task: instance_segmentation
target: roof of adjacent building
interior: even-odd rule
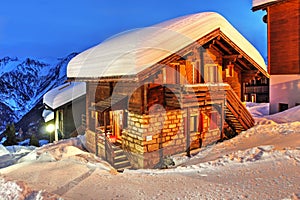
[[[253,0],[252,3],[252,10],[254,11],[259,10],[271,5],[279,2],[283,1],[285,0]]]
[[[54,112],[50,110],[44,109],[46,110],[43,110],[42,116],[45,122],[48,122],[54,119]]]
[[[54,110],[82,96],[86,94],[86,84],[83,82],[74,82],[70,83],[67,83],[53,89],[47,92],[43,97],[43,103],[51,109]]]
[[[105,41],[96,46],[85,51],[73,58],[69,63],[67,69],[67,74],[68,78],[95,78],[112,77],[133,76],[150,67],[191,44],[207,35],[217,29],[218,29],[224,34],[237,46],[251,58],[256,63],[259,68],[267,73],[267,68],[264,60],[261,55],[253,45],[242,36],[225,18],[218,14],[213,12],[205,12],[181,17],[171,20],[149,27],[135,30],[120,34]]]

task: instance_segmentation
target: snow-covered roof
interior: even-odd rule
[[[46,93],[43,97],[43,103],[45,104],[53,110],[61,106],[78,98],[86,94],[86,84],[83,82],[74,82],[70,83],[67,83],[61,86],[55,88]]]
[[[50,110],[45,109],[44,111],[43,109],[42,117],[43,117],[45,122],[48,122],[54,119],[54,112]]]
[[[70,78],[98,78],[105,77],[128,76],[135,75],[152,66],[167,57],[175,53],[207,35],[217,29],[218,29],[259,65],[263,70],[268,71],[264,61],[260,54],[225,18],[218,14],[213,12],[205,12],[181,17],[158,24],[151,27],[144,28],[131,31],[118,35],[98,45],[83,52],[72,59],[69,63],[67,69],[67,76]]]
[[[266,5],[270,5],[277,2],[282,1],[284,0],[253,0],[252,3],[253,10],[257,10],[261,8]]]

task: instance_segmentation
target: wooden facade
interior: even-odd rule
[[[251,79],[266,77],[263,73],[258,70],[249,61],[230,45],[227,37],[223,37],[218,29],[209,34],[214,36],[207,40],[200,40],[181,51],[185,51],[185,57],[179,57],[175,54],[163,60],[150,70],[144,71],[137,75],[146,79],[138,83],[134,81],[111,80],[101,79],[87,81],[87,101],[86,105],[87,115],[87,140],[89,148],[100,156],[115,164],[118,169],[125,165],[115,163],[113,157],[115,147],[110,143],[116,144],[125,151],[132,167],[139,168],[151,168],[159,165],[164,157],[179,153],[185,152],[208,145],[224,138],[224,127],[238,133],[252,126],[254,121],[240,101],[243,97],[243,84],[249,80],[249,70],[253,70],[257,73],[252,74]],[[198,48],[200,42],[204,48]],[[239,116],[244,116],[241,120]]]
[[[290,108],[300,103],[300,90],[299,86],[300,80],[300,0],[278,0],[276,1],[267,1],[263,3],[255,5],[253,8],[254,11],[259,10],[265,10],[267,13],[263,20],[267,23],[268,49],[268,70],[271,76],[270,81],[270,112],[275,113],[283,110],[279,108],[281,104],[286,104],[285,108]]]
[[[171,155],[185,152],[189,156],[191,150],[206,146],[247,129],[254,125],[254,121],[251,115],[242,103],[245,91],[244,86],[252,80],[258,80],[269,77],[268,73],[250,56],[232,41],[230,37],[217,28],[192,43],[187,44],[184,48],[162,59],[158,62],[132,76],[111,76],[95,78],[76,77],[76,81],[85,81],[87,85],[86,102],[86,108],[87,112],[86,119],[87,128],[86,133],[88,149],[105,159],[116,168],[121,170],[127,167],[140,168],[154,168],[163,166],[164,159]]]

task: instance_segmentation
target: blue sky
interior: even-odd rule
[[[118,33],[135,28],[139,28],[152,25],[173,18],[189,14],[207,11],[213,11],[221,14],[238,30],[259,50],[263,57],[267,56],[266,39],[266,25],[262,21],[263,11],[251,12],[252,0],[151,0],[147,1],[139,0],[44,0],[10,0],[1,2],[0,21],[0,58],[6,56],[31,57],[41,58],[44,57],[63,57],[72,52],[80,52],[89,48]]]

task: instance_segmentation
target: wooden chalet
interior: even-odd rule
[[[233,133],[237,134],[253,126],[254,120],[243,104],[244,92],[244,85],[252,80],[258,80],[269,77],[263,59],[256,49],[227,21],[217,13],[208,12],[190,15],[175,19],[147,28],[137,30],[116,36],[80,54],[71,60],[68,66],[67,73],[69,81],[85,81],[87,86],[86,101],[86,135],[88,148],[109,162],[119,170],[129,166],[136,168],[147,168],[160,167],[166,157],[174,154],[186,152],[189,156],[190,150],[206,146],[224,138],[226,134]]]
[[[45,110],[43,112],[43,117],[46,124],[54,124],[55,128],[54,133],[54,140],[58,140],[64,138],[69,138],[83,132],[84,134],[85,127],[84,123],[86,110],[85,111],[86,97],[85,99],[86,91],[86,83],[77,83],[73,82],[71,83],[67,83],[53,89],[47,92],[43,97],[43,102],[45,106]],[[84,120],[81,119],[84,115]]]
[[[282,111],[300,104],[300,0],[253,0],[253,11],[264,10],[268,13],[263,17],[263,21],[267,23],[268,49],[268,70],[270,74],[270,112],[271,114]]]

